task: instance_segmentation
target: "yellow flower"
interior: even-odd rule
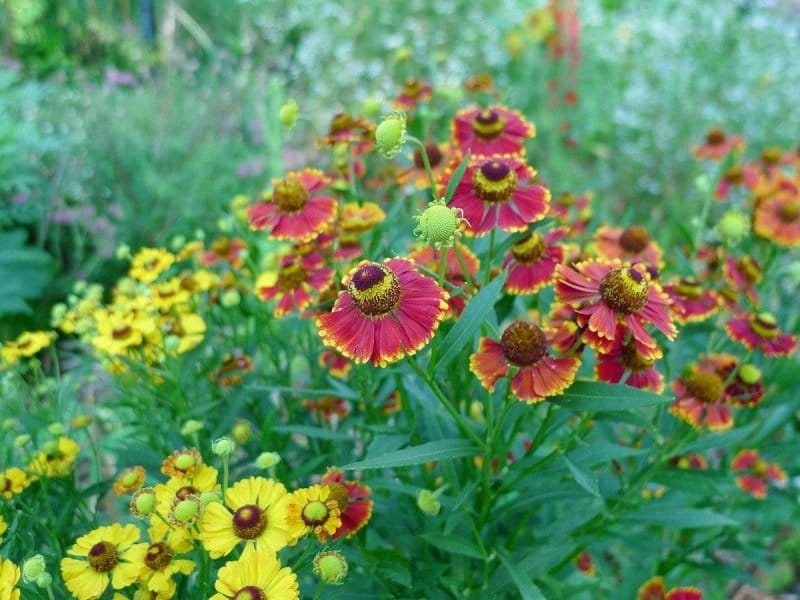
[[[61,436],[56,440],[52,440],[44,445],[39,453],[35,455],[28,465],[29,472],[39,475],[51,478],[56,478],[65,477],[71,472],[76,457],[80,447],[76,441],[65,436]]]
[[[164,342],[162,345],[167,346],[166,340],[171,337],[177,341],[175,347],[169,346],[170,352],[184,353],[195,347],[201,342],[206,331],[206,325],[202,318],[196,313],[182,313],[176,316],[172,315],[162,318],[160,327]]]
[[[20,577],[20,568],[15,564],[9,560],[0,557],[0,600],[19,600],[21,591],[16,586]]]
[[[300,600],[299,589],[296,576],[289,567],[282,567],[275,553],[268,550],[257,550],[252,546],[247,546],[238,560],[229,562],[219,570],[215,587],[218,593],[213,595],[210,600],[223,600],[235,598],[247,598],[251,600]]]
[[[246,543],[252,542],[258,550],[269,550],[276,552],[293,542],[287,519],[287,505],[289,496],[284,486],[279,482],[261,477],[252,477],[237,482],[225,492],[225,505],[218,503],[212,503],[206,506],[200,522],[200,539],[212,558],[216,559],[229,553],[242,541]]]
[[[143,485],[146,477],[146,470],[141,466],[135,466],[124,470],[117,478],[114,483],[113,488],[114,492],[118,495],[125,495],[136,491]]]
[[[65,583],[70,592],[80,600],[89,600],[101,596],[110,584],[115,589],[121,589],[134,583],[140,576],[143,569],[143,561],[148,548],[148,543],[136,543],[140,536],[140,530],[134,525],[114,525],[100,527],[77,539],[75,544],[67,553],[84,558],[83,560],[67,557],[61,560],[61,572]]]
[[[314,485],[307,488],[299,489],[290,494],[287,510],[287,519],[289,524],[290,532],[295,540],[313,531],[317,535],[324,531],[331,537],[341,525],[341,514],[337,500],[332,495],[331,487],[324,485]]]
[[[162,594],[170,598],[174,596],[177,585],[172,577],[178,573],[187,575],[195,569],[195,562],[190,560],[173,558],[179,551],[174,544],[168,540],[164,542],[162,537],[153,537],[143,558],[139,580],[147,590],[156,594]]]
[[[15,495],[20,494],[32,481],[24,471],[17,467],[9,467],[0,473],[0,496],[6,499],[10,499]]]
[[[182,286],[182,279],[179,277],[173,277],[166,281],[152,286],[152,302],[160,311],[169,311],[172,307],[182,305],[188,303],[191,297],[190,291]]]
[[[0,517],[0,543],[2,543],[3,538],[3,534],[7,531],[8,527],[1,514]]]
[[[54,332],[38,331],[32,332],[24,332],[14,340],[7,342],[0,347],[0,354],[4,362],[10,365],[16,363],[20,358],[32,356],[42,349],[49,346],[56,336]]]
[[[97,327],[97,335],[91,339],[91,343],[99,350],[109,355],[126,355],[130,350],[139,346],[143,343],[143,336],[155,330],[155,322],[142,311],[114,309],[103,309],[96,311],[95,316]]]
[[[151,283],[157,279],[159,275],[170,267],[175,262],[175,256],[167,250],[160,248],[142,248],[133,259],[130,271],[129,276],[140,281],[147,283]]]

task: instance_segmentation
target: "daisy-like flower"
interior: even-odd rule
[[[0,497],[9,499],[19,494],[34,481],[21,469],[17,467],[9,467],[0,473]]]
[[[477,376],[484,388],[492,392],[496,383],[500,378],[508,376],[512,368],[516,369],[510,384],[510,392],[520,400],[531,403],[538,402],[549,396],[559,395],[573,383],[576,372],[580,365],[580,360],[574,357],[556,358],[548,353],[548,342],[545,332],[535,324],[516,320],[504,330],[499,342],[487,337],[481,338],[477,352],[470,356],[470,370]]]
[[[300,600],[299,587],[295,573],[288,567],[282,567],[275,553],[269,550],[260,550],[248,545],[238,560],[228,562],[218,571],[215,586],[217,592],[209,600]]]
[[[145,247],[140,250],[133,258],[129,274],[130,277],[145,283],[152,283],[175,262],[175,256],[166,249]]]
[[[495,228],[505,231],[525,231],[528,225],[542,219],[547,214],[550,198],[550,191],[543,186],[531,182],[536,172],[525,163],[524,159],[509,155],[488,157],[476,156],[472,158],[450,201],[449,206],[460,209],[469,226],[467,230],[477,236],[485,235]],[[441,182],[439,193],[443,194],[449,178],[452,174],[449,168]]]
[[[66,436],[62,436],[55,440],[49,441],[41,448],[40,452],[36,453],[29,463],[28,468],[29,473],[50,478],[62,478],[70,474],[80,447],[76,441]]]
[[[371,229],[384,220],[386,215],[382,208],[378,204],[371,202],[365,202],[361,204],[357,202],[350,202],[342,205],[340,215],[340,227],[343,232],[348,233],[362,233]]]
[[[715,190],[715,195],[718,199],[723,200],[727,198],[733,189],[742,186],[752,190],[758,184],[760,177],[758,168],[752,164],[733,164],[723,174],[718,183]]]
[[[544,287],[551,283],[556,265],[564,261],[564,248],[557,242],[567,235],[567,229],[555,229],[542,234],[536,230],[512,246],[504,261],[503,266],[508,269],[508,276],[504,286],[508,293],[517,295],[528,294],[534,294]]]
[[[661,357],[661,352],[648,359],[639,352],[635,343],[631,340],[626,338],[624,327],[618,325],[618,330],[611,348],[607,353],[598,354],[595,366],[595,372],[598,380],[614,383],[619,383],[627,372],[629,374],[624,384],[641,389],[647,389],[660,394],[664,386],[663,376],[654,366],[655,361]]]
[[[426,189],[430,187],[431,183],[426,171],[421,151],[418,147],[414,151],[411,157],[413,165],[398,172],[396,177],[399,184],[404,185],[408,183],[412,183],[416,189]],[[438,178],[447,166],[451,152],[449,144],[445,143],[440,144],[432,141],[424,143],[433,177]]]
[[[701,590],[692,586],[674,588],[668,591],[662,577],[657,576],[648,580],[638,589],[636,600],[702,600],[703,595]]]
[[[763,278],[763,271],[759,262],[747,254],[737,259],[732,256],[728,256],[725,260],[723,268],[723,272],[735,292],[742,292],[750,302],[757,305],[759,302],[758,292],[756,286],[760,284]]]
[[[324,266],[322,257],[313,252],[304,256],[287,255],[282,258],[280,267],[277,272],[265,272],[257,278],[255,285],[259,297],[265,301],[277,300],[273,313],[277,317],[282,317],[293,311],[301,311],[308,307],[313,301],[312,292],[322,293],[332,284],[334,273],[333,269]]]
[[[2,515],[0,515],[0,544],[2,544],[3,538],[3,536],[8,529],[8,526],[4,519]],[[3,589],[1,588],[0,588],[1,591]]]
[[[170,541],[164,541],[162,536],[153,536],[151,532],[152,540],[148,546],[142,560],[139,580],[148,591],[154,594],[160,594],[170,598],[175,596],[177,585],[173,578],[178,574],[188,575],[195,569],[195,561],[174,557],[180,550]]]
[[[302,488],[295,491],[290,495],[287,508],[287,520],[294,539],[298,539],[312,532],[319,537],[320,535],[333,536],[342,524],[341,513],[338,502],[333,493],[332,488],[326,485],[314,485],[307,488]]]
[[[767,482],[782,486],[787,480],[787,475],[780,466],[775,463],[768,463],[762,458],[757,450],[749,449],[743,449],[736,454],[731,463],[731,469],[735,472],[745,471],[747,473],[736,476],[735,481],[739,488],[758,499],[764,499],[767,495]]]
[[[167,349],[170,354],[181,354],[189,351],[201,343],[206,331],[206,323],[199,314],[187,312],[167,315],[161,317],[158,329],[159,336],[152,336],[151,341],[160,349]],[[167,342],[171,337],[175,344],[168,347]]]
[[[0,599],[5,600],[20,600],[21,590],[16,586],[20,578],[21,572],[20,568],[10,560],[0,557]]]
[[[276,552],[289,545],[293,538],[289,530],[286,511],[289,498],[285,487],[279,482],[261,477],[252,477],[237,482],[227,489],[224,504],[214,502],[205,507],[200,523],[200,539],[210,556],[215,559],[228,554],[241,542],[254,545],[257,550],[269,550]]]
[[[590,554],[585,551],[583,551],[572,560],[578,570],[582,573],[588,576],[595,576],[597,571],[596,566]]]
[[[686,373],[672,384],[672,389],[677,397],[669,409],[672,414],[696,428],[706,427],[712,431],[720,431],[728,429],[734,425],[734,418],[730,410],[731,398],[725,383],[725,377],[736,364],[735,358],[726,355],[711,355],[701,359],[698,364],[692,364],[686,369]]]
[[[774,315],[764,312],[735,317],[726,322],[724,326],[726,331],[732,339],[741,343],[749,350],[760,349],[767,356],[784,356],[790,354],[796,346],[796,337],[791,334],[780,332]]]
[[[144,341],[144,337],[154,332],[156,327],[155,320],[140,310],[117,307],[95,311],[95,317],[97,333],[90,341],[94,347],[104,353],[112,356],[128,354],[140,347]]]
[[[535,136],[535,127],[519,113],[502,106],[495,105],[487,108],[476,107],[464,109],[458,112],[454,118],[452,126],[452,135],[454,143],[462,153],[470,152],[474,155],[490,156],[500,154],[518,154],[524,152],[524,143],[529,139]]]
[[[691,322],[697,322],[705,320],[717,311],[722,301],[720,297],[714,290],[706,289],[695,279],[691,277],[683,277],[663,285],[663,290],[672,301],[670,309],[675,318],[679,323],[684,324]]]
[[[341,379],[346,378],[349,372],[352,368],[352,362],[337,351],[330,349],[325,349],[319,356],[319,365],[327,369],[329,373],[333,376]]]
[[[683,470],[706,470],[709,466],[708,461],[701,455],[693,452],[692,454],[675,456],[669,460],[668,465]]]
[[[137,543],[140,536],[139,528],[131,524],[124,526],[116,524],[100,527],[77,539],[68,553],[81,559],[66,557],[61,560],[61,572],[66,586],[72,594],[80,600],[89,600],[101,596],[110,584],[115,589],[121,589],[130,585],[138,579],[142,571],[142,563],[148,547],[148,543]]]
[[[191,291],[182,285],[182,278],[178,277],[174,277],[162,283],[153,285],[151,289],[153,305],[160,311],[168,311],[175,307],[180,307],[187,304],[191,298]]]
[[[331,312],[318,316],[316,323],[323,343],[358,363],[370,362],[377,366],[385,366],[417,352],[430,340],[446,312],[448,294],[438,286],[434,280],[419,273],[412,261],[402,258],[392,258],[380,263],[364,261],[352,269],[341,281],[344,289],[340,292]]]
[[[329,128],[328,134],[317,141],[317,147],[327,146],[332,147],[353,142],[365,142],[372,140],[375,125],[367,119],[362,117],[354,117],[346,113],[337,113],[332,119]]]
[[[268,201],[255,204],[247,210],[251,228],[256,230],[269,229],[269,237],[282,240],[309,241],[325,230],[334,221],[337,204],[335,199],[322,193],[330,181],[320,170],[306,169],[299,172],[291,172],[282,180],[273,181],[272,197]]]
[[[373,501],[370,497],[371,491],[369,487],[354,481],[344,479],[344,471],[338,470],[330,470],[321,479],[320,484],[329,487],[331,491],[331,497],[337,501],[339,507],[341,523],[334,533],[330,536],[335,540],[344,536],[349,538],[366,525],[372,516]],[[321,541],[325,542],[329,537],[324,529],[317,534]]]
[[[784,247],[800,247],[800,193],[784,192],[775,194],[757,203],[754,214],[753,228],[756,234],[777,244]]]
[[[175,451],[162,462],[161,472],[166,475],[173,477],[184,478],[189,478],[193,476],[196,470],[200,468],[203,464],[202,457],[196,448],[185,449]]]
[[[398,96],[392,100],[392,104],[400,110],[409,111],[414,109],[420,102],[424,102],[430,99],[432,95],[433,89],[430,83],[411,78],[405,81],[400,90]]]
[[[553,199],[550,205],[548,216],[553,217],[560,224],[566,226],[567,230],[571,232],[574,237],[585,233],[592,216],[591,203],[594,194],[588,193],[584,193],[580,195],[569,193],[561,193]]]
[[[145,469],[141,466],[135,466],[124,470],[117,478],[114,483],[113,488],[114,492],[120,496],[134,492],[140,488],[144,483],[146,475]]]
[[[706,135],[704,142],[696,146],[692,149],[692,153],[696,158],[714,161],[721,161],[727,154],[733,150],[740,151],[744,149],[744,141],[741,135],[728,135],[721,129],[716,127],[709,130]]]
[[[330,420],[335,416],[343,417],[348,415],[350,411],[347,401],[343,398],[332,396],[325,396],[315,400],[303,400],[303,406],[310,411],[318,413],[326,420]]]
[[[446,252],[445,280],[454,286],[461,289],[461,293],[452,295],[448,298],[449,310],[447,316],[460,315],[463,311],[470,293],[466,280],[467,276],[473,281],[480,269],[480,259],[465,245],[457,241],[454,246],[437,250],[433,247],[428,245],[422,246],[412,251],[409,256],[411,260],[433,271],[437,271],[440,265],[442,252]]]
[[[238,353],[225,355],[219,368],[209,376],[210,378],[224,388],[232,387],[241,383],[244,376],[253,371],[253,361],[249,356]]]
[[[228,262],[232,266],[237,268],[242,266],[243,262],[241,255],[246,248],[245,242],[239,238],[219,237],[212,243],[211,248],[200,255],[200,264],[206,266],[210,266],[222,261]]]
[[[624,229],[615,227],[601,226],[595,234],[595,250],[600,257],[608,260],[619,259],[633,263],[643,262],[659,268],[663,268],[663,252],[660,247],[650,236],[648,232],[643,226],[633,225]]]
[[[611,348],[617,335],[617,324],[622,322],[632,334],[640,353],[647,358],[651,358],[659,352],[656,340],[643,328],[648,322],[672,340],[677,334],[677,330],[672,322],[669,310],[669,299],[663,292],[659,284],[653,281],[644,264],[640,263],[632,266],[615,261],[610,263],[595,261],[583,261],[572,266],[556,265],[556,301],[573,305],[578,315],[578,324],[585,328],[582,334],[583,341],[598,352],[607,353]]]
[[[24,332],[18,336],[15,340],[8,341],[0,345],[0,355],[5,363],[10,365],[17,362],[20,358],[33,356],[41,350],[47,347],[55,340],[56,336],[55,332],[39,331]]]

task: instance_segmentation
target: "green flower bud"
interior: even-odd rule
[[[257,467],[261,469],[269,469],[275,467],[281,460],[280,454],[273,452],[263,452],[256,458],[254,462]]]
[[[424,489],[423,489],[418,492],[417,499],[417,506],[423,513],[429,516],[437,516],[441,509],[441,505],[438,500],[437,493]]]
[[[230,457],[234,453],[236,446],[232,439],[229,437],[225,436],[215,440],[212,444],[212,452],[216,455],[222,457]]]
[[[313,569],[315,574],[326,584],[340,584],[346,576],[349,568],[346,558],[340,552],[333,550],[326,550],[316,555],[313,562]]]
[[[197,496],[189,495],[183,500],[177,503],[173,508],[169,516],[169,521],[176,526],[186,526],[196,523],[201,514],[202,505],[201,501]]]
[[[174,463],[176,467],[182,471],[186,471],[190,469],[196,465],[196,459],[194,455],[190,452],[184,451],[185,452],[176,457]]]
[[[143,487],[136,491],[133,496],[130,503],[130,509],[133,515],[139,518],[145,518],[152,514],[155,510],[157,505],[157,499],[152,487]]]
[[[233,222],[231,218],[227,217],[224,217],[217,220],[217,226],[220,232],[225,233],[230,233],[233,228]]]
[[[200,494],[199,498],[202,505],[204,507],[212,503],[222,503],[222,497],[220,493],[215,491],[208,491]]]
[[[381,101],[373,97],[364,100],[361,108],[362,112],[367,116],[374,117],[378,115],[381,111],[382,105]]]
[[[66,430],[65,426],[61,423],[56,422],[50,424],[47,428],[48,432],[57,437],[65,434]]]
[[[129,260],[132,258],[130,246],[126,244],[121,244],[123,245],[118,246],[115,252],[115,255],[118,260]]]
[[[731,209],[724,213],[717,225],[716,230],[722,242],[732,245],[736,245],[748,236],[750,232],[750,222],[747,216],[735,209]]]
[[[385,158],[392,158],[400,152],[406,142],[406,115],[402,112],[396,112],[391,113],[385,117],[377,127],[375,132],[376,150]]]
[[[22,569],[22,573],[23,579],[27,582],[32,582],[40,575],[45,572],[46,566],[46,562],[44,558],[41,554],[37,554],[23,562]]]
[[[242,445],[248,442],[252,435],[252,428],[249,422],[248,422],[243,419],[238,419],[234,424],[231,431],[231,437],[237,444]]]
[[[281,107],[278,114],[279,120],[283,127],[289,130],[293,129],[295,127],[299,114],[299,109],[295,100],[290,99]]]
[[[238,290],[232,289],[227,290],[221,295],[220,300],[221,305],[226,308],[232,308],[240,304],[241,298],[240,294]]]
[[[194,419],[190,419],[183,424],[181,428],[181,434],[184,436],[189,436],[193,434],[198,432],[204,428],[203,422]]]
[[[66,305],[62,303],[58,303],[53,306],[51,310],[51,314],[50,323],[52,327],[58,327],[63,321],[68,309]]]
[[[14,446],[17,448],[22,448],[28,445],[31,440],[31,436],[27,434],[20,434],[14,438]]]
[[[741,381],[747,384],[754,384],[761,380],[762,372],[754,365],[747,363],[740,366],[738,372],[738,376]]]
[[[0,424],[0,428],[4,431],[10,431],[16,428],[17,423],[16,419],[8,418],[3,420]]]
[[[443,247],[450,247],[454,245],[456,238],[460,237],[461,233],[458,229],[459,224],[464,221],[460,209],[447,207],[443,198],[430,202],[422,213],[414,217],[419,225],[414,229],[414,233],[417,238],[439,250]]]
[[[49,589],[52,585],[52,577],[48,572],[43,572],[36,577],[34,581],[35,585],[40,588],[45,589]]]
[[[185,246],[186,242],[186,237],[183,235],[176,235],[171,238],[170,243],[170,248],[174,251],[179,251]]]

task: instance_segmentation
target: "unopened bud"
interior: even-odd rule
[[[313,562],[314,573],[326,584],[337,584],[341,583],[348,573],[349,568],[346,558],[340,552],[333,550],[326,550],[316,555]]]

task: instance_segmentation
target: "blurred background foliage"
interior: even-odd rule
[[[701,196],[694,182],[700,173],[688,150],[714,124],[746,135],[754,155],[767,146],[791,147],[799,143],[800,64],[791,50],[798,47],[800,4],[795,0],[708,0],[704,2],[616,0],[580,0],[580,61],[558,60],[547,43],[553,26],[532,3],[522,0],[413,0],[402,3],[310,0],[300,3],[271,0],[0,0],[0,273],[19,258],[14,249],[30,253],[13,268],[38,272],[25,295],[0,307],[2,335],[46,323],[47,307],[67,294],[75,278],[110,281],[123,265],[114,259],[115,246],[164,244],[173,236],[213,231],[235,194],[257,194],[282,167],[325,166],[326,159],[315,152],[313,140],[326,131],[331,116],[342,109],[358,114],[365,99],[378,98],[386,112],[403,81],[411,77],[432,82],[436,92],[429,108],[468,104],[462,82],[479,73],[490,73],[504,101],[537,123],[538,135],[529,146],[531,161],[555,193],[593,191],[603,219],[626,224],[647,219],[663,244],[692,213]],[[288,96],[298,100],[303,120],[285,141],[277,123],[276,107]]]

